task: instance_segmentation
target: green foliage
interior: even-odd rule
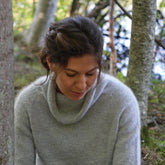
[[[151,159],[153,165],[164,165],[165,163],[165,136],[163,132],[158,130],[159,129],[153,129],[146,126],[144,128],[143,126],[141,133],[142,149],[145,150],[145,148],[148,148],[147,155],[148,155],[148,159]],[[154,157],[156,158],[151,158]]]
[[[38,77],[45,74],[45,70],[41,69],[39,62],[33,55],[29,56],[30,53],[26,53],[22,51],[22,48],[16,46],[15,51],[17,57],[15,61],[15,91],[16,91],[27,85],[33,81]],[[14,35],[15,39],[27,29],[30,25],[32,21],[37,1],[33,4],[33,0],[12,0],[13,6],[14,28]],[[154,151],[154,154],[159,154],[163,157],[165,157],[165,137],[164,133],[160,132],[155,129],[153,129],[146,127],[142,129],[141,137],[142,141],[142,147],[146,147],[150,149],[150,151]],[[150,84],[149,99],[149,109],[155,109],[159,111],[165,112],[165,81],[160,80],[152,79]],[[71,5],[73,0],[59,0],[57,10],[55,16],[55,20],[57,21],[61,20],[69,15]],[[123,34],[126,36],[128,31],[121,25],[121,21],[125,19],[124,15],[122,18],[116,17],[116,36],[119,37]],[[88,1],[84,1],[80,1],[81,4],[79,9],[77,9],[80,15],[84,15],[85,8]],[[110,52],[105,49],[104,54],[107,60],[105,62],[105,71],[107,71],[109,66],[109,56]],[[116,77],[125,83],[125,78],[121,72],[117,72]],[[130,6],[131,0],[124,0],[120,3],[126,7]],[[165,161],[157,159],[152,165],[164,165]],[[161,1],[159,7],[162,11],[165,6],[164,0]],[[92,5],[99,0],[90,0],[90,12],[92,9]],[[124,52],[128,52],[125,48],[121,51],[121,55],[124,55]],[[118,50],[118,57],[120,57],[120,52]],[[106,10],[101,12],[105,13],[108,10],[104,9]],[[116,39],[120,43],[124,43],[120,41]],[[165,30],[163,35],[165,36]],[[118,49],[120,45],[117,45]],[[120,58],[123,59],[123,56]]]
[[[69,16],[70,16],[71,5],[72,5],[73,0],[59,0],[58,3],[57,10],[55,16],[55,21],[59,21]],[[79,8],[76,9],[77,16],[78,15],[85,15],[85,13],[88,5],[89,8],[89,6],[94,4],[98,2],[98,0],[87,0],[85,1],[79,0],[78,4]],[[91,12],[91,9],[90,10]]]
[[[164,165],[165,163],[165,140],[164,127],[165,125],[163,125],[165,109],[165,81],[160,80],[158,79],[152,78],[150,82],[150,86],[148,103],[148,107],[150,114],[152,111],[153,118],[155,118],[155,122],[159,122],[163,124],[161,125],[162,124],[159,125],[147,127],[142,128],[141,136],[142,142],[142,148],[148,148],[149,151],[147,159],[151,159],[151,161],[153,164],[154,165]]]
[[[117,72],[117,73],[116,77],[121,81],[124,83],[125,83],[126,79],[126,78],[121,72]]]
[[[26,50],[21,50],[24,48],[20,48],[16,47],[15,49],[15,53],[17,53],[17,57],[15,57],[15,73],[14,77],[15,89],[15,94],[17,93],[17,89],[18,90],[29,84],[37,78],[41,76],[46,74],[46,71],[42,68],[41,67],[38,57],[39,56],[35,54],[29,55],[27,57],[28,51]]]
[[[144,143],[146,145],[150,145],[151,141],[149,134],[148,126],[144,126],[141,131],[141,137],[142,143]]]
[[[161,160],[157,160],[154,164],[155,165],[164,165],[165,164],[164,160],[163,163]]]
[[[155,120],[155,126],[151,125],[148,126],[150,127],[146,127],[142,128],[141,136],[142,144],[142,148],[148,148],[148,150],[146,156],[148,154],[147,158],[148,160],[149,158],[153,165],[164,165],[165,163],[165,140],[164,127],[165,125],[163,124],[165,111],[165,81],[160,80],[158,79],[152,78],[150,82],[150,88],[149,92],[148,107],[149,113],[152,117],[153,115],[153,120]]]
[[[69,15],[70,9],[71,4],[73,0],[59,0],[58,3],[57,10],[55,14],[55,20],[58,21],[63,19]]]
[[[156,150],[156,152],[159,152],[164,158],[165,156],[165,136],[164,134],[159,132],[155,130],[150,129],[149,132],[150,136],[150,140],[151,142],[149,146],[151,148]]]
[[[160,80],[156,79],[152,79],[154,80],[151,80],[150,86],[149,97],[149,105],[153,106],[151,105],[156,104],[158,108],[158,110],[159,110],[163,111],[165,108],[165,81]]]
[[[16,38],[29,27],[31,22],[32,22],[32,20],[34,13],[35,6],[37,2],[33,3],[33,1],[31,0],[32,1],[22,0],[14,0],[12,1],[13,9],[13,14],[14,30],[14,37]]]
[[[159,6],[159,8],[162,8],[160,9],[165,8],[165,1],[162,1]]]
[[[20,67],[18,68],[17,68],[17,72],[15,72],[14,80],[15,86],[15,91],[17,94],[17,90],[21,89],[22,88],[27,85],[28,85],[32,82],[37,78],[41,76],[41,75],[45,75],[45,72],[38,63],[37,65],[32,64],[28,65],[30,64],[19,62],[17,62],[17,67]]]
[[[127,8],[132,4],[132,0],[123,0],[121,2],[120,0],[120,4],[125,8]]]

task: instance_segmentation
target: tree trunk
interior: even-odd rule
[[[152,62],[154,50],[154,40],[156,17],[156,1],[154,0],[133,0],[133,8],[132,27],[131,40],[130,53],[128,70],[127,81],[127,85],[131,87],[137,98],[138,99],[141,112],[142,126],[147,125],[147,113],[148,95],[148,91],[151,73],[152,67]]]
[[[115,76],[116,76],[116,69],[117,57],[117,53],[115,48],[114,39],[114,18],[113,20],[114,7],[115,3],[114,5],[114,0],[110,0],[110,7],[109,22],[110,25],[109,30],[109,35],[110,41],[109,45],[111,49],[110,60],[110,75]]]
[[[12,6],[12,1],[10,0],[1,0],[0,7],[0,60],[0,165],[14,165],[14,116],[14,81],[13,83],[14,77],[14,67],[13,42],[13,27]]]
[[[39,0],[38,4],[37,5],[35,14],[31,25],[29,29],[25,32],[24,37],[24,39],[26,43],[32,50],[37,49],[43,46],[44,42],[43,41],[43,37],[47,30],[50,24],[50,23],[54,22],[54,15],[57,8],[57,6],[58,0]]]

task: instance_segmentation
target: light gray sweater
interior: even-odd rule
[[[107,75],[101,74],[101,78],[96,88],[94,87],[88,92],[84,98],[78,101],[73,101],[59,93],[55,93],[54,82],[50,76],[47,82],[42,85],[39,85],[45,80],[45,76],[39,79],[22,90],[17,97],[15,103],[15,165],[140,165],[141,160],[140,157],[141,153],[140,144],[140,120],[138,104],[135,97],[130,89],[118,80]]]

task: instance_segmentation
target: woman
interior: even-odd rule
[[[42,50],[40,59],[43,65],[47,70],[49,76],[40,78],[20,92],[16,99],[15,106],[15,164],[18,165],[105,165],[140,165],[140,127],[139,110],[137,101],[131,90],[118,80],[105,74],[101,73],[101,59],[103,43],[102,35],[95,23],[89,19],[81,16],[75,16],[77,17],[67,18],[62,21],[52,24],[47,33],[45,39],[45,46]]]

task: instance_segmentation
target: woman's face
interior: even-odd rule
[[[73,57],[69,58],[67,66],[61,70],[56,72],[57,73],[56,78],[56,84],[61,92],[66,96],[72,100],[78,100],[84,97],[88,91],[89,91],[96,80],[98,75],[98,65],[96,60],[94,56],[88,54],[81,57]]]

